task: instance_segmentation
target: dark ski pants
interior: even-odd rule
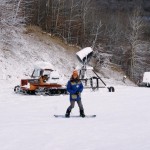
[[[70,110],[70,111],[74,108],[75,104],[76,101],[77,103],[78,105],[80,110],[84,110],[81,100],[75,101],[73,100],[70,101],[70,107],[69,105],[68,110]]]

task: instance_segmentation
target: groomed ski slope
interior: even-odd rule
[[[69,104],[68,95],[64,96],[34,96],[18,95],[13,93],[13,86],[4,81],[0,82],[3,86],[0,90],[0,150],[149,150],[150,148],[150,89],[146,88],[119,86],[115,87],[117,92],[109,93],[105,88],[95,92],[91,92],[88,90],[83,90],[82,99],[86,114],[96,114],[97,118],[55,118],[53,114],[64,114]],[[77,104],[72,112],[72,115],[77,115],[78,111]]]

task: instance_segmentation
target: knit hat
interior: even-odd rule
[[[77,75],[78,77],[78,71],[76,70],[74,70],[72,75]]]

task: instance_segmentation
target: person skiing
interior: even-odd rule
[[[81,100],[81,93],[83,90],[83,85],[79,78],[78,71],[76,70],[74,70],[72,74],[71,79],[68,81],[67,86],[67,90],[70,94],[70,106],[68,107],[66,112],[65,117],[70,117],[70,113],[73,108],[74,108],[75,103],[76,101],[78,105],[80,110],[80,115],[81,117],[85,117],[84,110]]]

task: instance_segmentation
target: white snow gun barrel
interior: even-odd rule
[[[92,56],[93,52],[93,49],[91,47],[87,47],[83,49],[76,53],[78,59],[83,65],[87,65],[87,64],[90,60]]]

